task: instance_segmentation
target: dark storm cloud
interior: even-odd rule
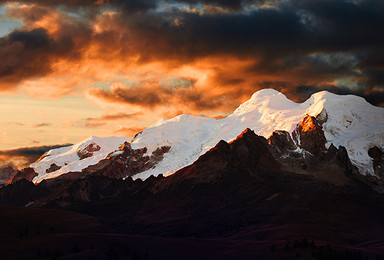
[[[45,153],[47,151],[58,148],[71,145],[72,144],[63,144],[63,145],[43,146],[30,147],[26,147],[8,150],[4,150],[0,151],[1,156],[2,155],[17,156],[27,156],[34,157],[38,156],[39,157]]]
[[[91,8],[92,12],[97,12],[99,7],[106,7],[121,8],[124,12],[129,13],[141,12],[145,12],[151,9],[156,8],[157,4],[157,0],[68,0],[58,0],[54,1],[48,0],[17,0],[19,1],[11,0],[3,0],[3,3],[9,2],[13,2],[29,4],[35,4],[45,6],[55,7],[59,6],[76,9],[81,8]]]
[[[209,82],[226,88],[232,83],[239,93],[251,93],[271,82],[284,82],[284,91],[293,95],[302,95],[296,90],[297,86],[315,86],[305,92],[331,88],[336,92],[345,91],[351,93],[359,93],[369,98],[375,104],[383,103],[380,93],[384,88],[384,2],[379,0],[355,1],[330,0],[259,1],[237,0],[233,1],[205,0],[183,0],[168,2],[192,5],[212,5],[232,10],[232,12],[210,12],[203,10],[196,12],[181,8],[160,9],[162,2],[153,0],[135,1],[54,1],[39,1],[20,1],[37,4],[34,11],[23,15],[27,20],[37,17],[31,14],[54,9],[58,5],[69,7],[96,8],[103,6],[117,12],[116,16],[111,16],[104,25],[106,29],[99,31],[92,30],[90,25],[94,20],[59,24],[59,37],[51,35],[42,29],[26,30],[22,29],[0,39],[0,54],[2,61],[0,68],[0,81],[5,82],[18,82],[22,79],[49,74],[52,69],[52,64],[55,60],[69,57],[81,59],[81,50],[96,46],[94,54],[99,57],[124,62],[131,56],[137,57],[138,66],[154,61],[162,63],[166,67],[173,68],[205,59],[210,70],[216,71]],[[169,90],[159,87],[147,89],[141,86],[128,89],[117,88],[110,91],[96,90],[92,93],[112,101],[148,106],[160,105],[170,96],[175,95],[202,108],[220,107],[222,102],[211,104],[212,97],[204,93],[190,93],[186,90]],[[236,71],[238,75],[230,75],[234,68],[217,70],[214,62],[209,63],[211,57],[224,57],[230,60],[249,60],[253,63]],[[346,79],[354,83],[353,90],[346,85],[334,86],[330,83],[340,79]],[[261,8],[249,9],[252,4],[258,5],[271,4],[273,8]],[[262,77],[269,77],[264,82]]]
[[[382,30],[384,23],[384,12],[375,10],[369,14],[369,8],[378,8],[378,6],[368,5],[360,11],[360,6],[350,3],[323,3],[331,9],[336,9],[340,12],[323,13],[315,10],[321,9],[321,2],[316,7],[308,6],[306,12],[313,16],[315,27],[308,26],[304,20],[305,13],[299,12],[293,5],[287,5],[279,9],[261,9],[248,13],[205,15],[177,12],[164,14],[154,13],[138,17],[126,18],[124,21],[134,34],[139,36],[138,40],[147,48],[143,50],[142,57],[146,54],[154,59],[161,58],[178,58],[186,60],[217,54],[223,54],[241,57],[250,57],[263,58],[260,67],[271,65],[270,72],[276,68],[274,62],[290,67],[300,64],[309,53],[327,53],[351,51],[358,58],[370,57],[370,53],[378,51],[384,40]],[[166,19],[170,17],[179,17],[180,25],[174,26]],[[305,64],[312,65],[317,61],[308,59]],[[299,64],[295,64],[294,58],[299,59]],[[366,15],[371,15],[367,23]],[[155,39],[157,44],[153,44]]]
[[[112,0],[108,2],[108,3],[113,6],[118,8],[122,8],[125,12],[131,13],[140,12],[145,12],[151,9],[153,9],[157,7],[157,1],[155,0]]]
[[[66,144],[62,145],[44,146],[29,147],[7,150],[0,150],[0,167],[3,167],[7,165],[13,165],[19,168],[27,167],[30,164],[34,162],[46,152],[50,150],[62,147],[72,145],[70,144]]]
[[[69,0],[58,0],[54,1],[48,0],[5,0],[2,2],[14,2],[32,4],[37,4],[49,6],[62,6],[73,7],[106,6],[110,6],[119,8],[123,8],[123,10],[130,12],[139,12],[146,11],[151,9],[155,9],[158,5],[163,4],[158,0]],[[197,4],[205,4],[218,6],[232,9],[237,10],[244,6],[252,3],[255,4],[263,4],[268,0],[175,0],[173,1],[168,1],[168,3],[176,3],[196,5]]]
[[[80,58],[80,51],[83,46],[82,38],[90,37],[90,31],[87,26],[83,26],[77,25],[63,26],[59,32],[54,37],[48,33],[46,29],[42,28],[30,29],[21,29],[14,31],[0,39],[0,84],[0,88],[9,88],[26,79],[42,76],[52,72],[52,64],[59,59],[76,59]],[[76,37],[76,43],[73,41]]]
[[[352,94],[353,95],[357,95],[362,97],[368,102],[373,105],[384,107],[384,92],[378,91],[367,91],[363,89],[352,89],[345,86],[319,85],[321,86],[312,85],[308,85],[290,86],[283,82],[269,82],[264,85],[264,87],[269,88],[274,88],[284,93],[290,99],[296,102],[303,102],[306,100],[314,93],[324,90],[331,92],[335,94],[344,95]]]
[[[161,97],[162,93],[158,91],[154,91],[155,89],[136,87],[127,88],[123,87],[117,87],[110,91],[99,89],[95,89],[91,90],[91,93],[96,96],[100,97],[104,99],[117,102],[133,104],[146,106],[153,107],[162,103],[163,101]]]
[[[349,1],[295,1],[283,5],[278,9],[259,9],[249,13],[224,13],[204,15],[177,11],[166,14],[153,13],[138,17],[134,16],[118,22],[126,24],[142,47],[137,49],[142,62],[146,62],[158,59],[184,63],[215,55],[225,55],[230,57],[255,59],[255,63],[247,68],[248,75],[241,78],[221,74],[216,75],[217,83],[223,82],[226,77],[226,84],[248,81],[252,74],[276,76],[277,83],[282,79],[277,77],[286,75],[290,82],[286,84],[285,93],[295,93],[295,87],[299,84],[314,84],[318,86],[313,90],[330,89],[326,83],[341,78],[353,78],[361,90],[353,91],[344,86],[331,88],[335,92],[355,93],[368,97],[367,92],[372,96],[381,96],[375,89],[383,89],[384,79],[384,58],[382,46],[384,45],[384,12],[383,3],[379,1],[364,1],[360,4],[355,4]],[[124,101],[128,103],[158,104],[163,101],[156,92],[142,95],[131,90],[129,95],[124,91],[117,90],[113,93],[104,92],[104,96],[119,102]],[[181,23],[176,26],[169,21],[169,17],[178,17]],[[378,98],[370,98],[375,105],[383,102]],[[249,83],[254,92],[255,85]],[[264,85],[259,83],[258,88]]]
[[[176,17],[180,16],[181,25],[177,26],[172,25],[162,14],[148,14],[145,18],[141,17],[125,21],[134,34],[139,36],[139,41],[147,47],[142,53],[144,58],[165,58],[173,59],[180,58],[184,61],[207,56],[221,54],[232,55],[240,57],[255,56],[263,55],[270,56],[276,56],[281,54],[290,49],[297,48],[297,44],[303,44],[307,40],[304,26],[300,24],[299,19],[295,13],[287,11],[283,12],[276,10],[259,10],[247,15],[243,14],[232,14],[202,15],[194,13],[174,13],[168,14],[168,17]],[[145,57],[146,51],[150,57]],[[157,44],[153,44],[155,39]],[[157,56],[150,56],[154,54]]]
[[[43,75],[49,71],[49,58],[43,54],[52,49],[52,42],[46,31],[43,29],[35,29],[30,31],[14,31],[7,36],[0,39],[0,57],[2,61],[0,64],[0,78],[5,81],[13,81],[18,82],[20,78],[43,74]]]
[[[38,4],[52,6],[62,5],[75,6],[86,6],[95,4],[99,2],[98,0],[53,0],[55,1],[49,0],[3,0],[2,2],[6,3],[7,2],[13,2],[29,4]]]
[[[157,80],[149,80],[147,81],[139,82],[133,86],[129,87],[122,84],[118,86],[113,86],[110,90],[96,89],[91,89],[89,94],[90,94],[100,99],[112,102],[125,103],[139,106],[147,108],[151,108],[163,105],[172,104],[181,104],[194,110],[205,109],[223,108],[228,100],[224,97],[220,96],[212,97],[204,95],[204,93],[198,91],[193,85],[186,88],[180,87],[161,86]]]
[[[174,2],[193,4],[202,4],[213,5],[231,9],[236,10],[238,10],[245,6],[246,6],[252,3],[254,4],[258,4],[260,5],[266,2],[268,0],[179,0]]]

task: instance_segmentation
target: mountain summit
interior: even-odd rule
[[[216,119],[187,115],[180,115],[174,118],[166,120],[161,120],[139,133],[130,142],[132,151],[145,148],[145,152],[140,154],[149,158],[162,147],[171,147],[168,151],[161,156],[161,160],[156,160],[156,164],[149,167],[144,166],[142,172],[131,174],[135,178],[145,179],[152,175],[156,176],[160,174],[171,175],[179,169],[189,165],[217,144],[221,140],[228,142],[234,139],[247,128],[251,129],[258,135],[269,138],[281,131],[288,133],[287,137],[290,141],[290,148],[298,153],[317,153],[313,148],[305,149],[301,144],[305,134],[298,137],[295,133],[299,127],[302,133],[314,126],[312,120],[316,120],[320,134],[308,138],[324,138],[324,149],[328,149],[332,145],[336,147],[344,146],[352,163],[361,175],[370,175],[383,178],[384,118],[384,109],[370,104],[362,98],[354,95],[338,95],[323,91],[313,94],[309,99],[302,103],[296,103],[288,99],[284,94],[272,89],[263,89],[253,94],[249,100],[242,104],[228,117],[221,119]],[[111,155],[120,155],[119,146],[129,140],[125,138],[111,137],[105,138],[91,137],[72,146],[51,150],[30,166],[39,174],[33,181],[38,182],[70,172],[84,171],[88,167],[95,164]],[[139,159],[146,162],[150,159]],[[87,152],[87,146],[92,151]]]

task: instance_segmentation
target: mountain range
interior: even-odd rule
[[[360,97],[336,95],[325,91],[314,94],[304,103],[294,103],[275,90],[266,89],[257,92],[225,119],[216,119],[184,115],[167,120],[161,120],[130,139],[117,137],[92,137],[71,146],[50,150],[28,168],[18,171],[10,178],[12,169],[4,170],[7,184],[0,189],[0,203],[9,206],[1,206],[0,231],[2,255],[7,258],[120,259],[384,259],[384,197],[383,193],[384,159],[384,109],[373,106]]]
[[[31,166],[38,174],[33,181],[38,183],[45,179],[53,178],[65,173],[81,171],[107,157],[119,154],[118,149],[124,142],[129,142],[133,150],[146,149],[144,156],[151,156],[153,152],[162,147],[170,147],[161,160],[156,162],[154,166],[145,169],[141,172],[129,172],[123,177],[132,176],[143,179],[161,174],[169,175],[193,162],[221,140],[230,141],[237,137],[246,127],[252,129],[256,134],[268,138],[279,131],[289,132],[288,138],[292,139],[292,149],[299,153],[310,152],[302,150],[299,139],[295,138],[295,130],[300,122],[307,116],[315,117],[323,131],[327,148],[332,144],[337,147],[341,145],[345,147],[353,165],[357,167],[360,174],[374,176],[381,179],[384,171],[374,163],[374,159],[369,154],[369,150],[384,147],[384,108],[372,106],[361,97],[350,95],[337,95],[324,91],[314,94],[306,101],[302,103],[296,103],[288,99],[281,93],[272,89],[265,89],[257,92],[246,102],[241,105],[228,117],[221,119],[216,119],[186,115],[181,115],[168,120],[161,120],[136,135],[133,139],[114,137],[90,137],[72,146],[50,150]]]

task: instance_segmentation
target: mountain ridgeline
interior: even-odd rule
[[[304,103],[298,104],[288,100],[282,94],[272,90],[264,90],[256,93],[230,116],[219,120],[183,115],[173,119],[160,121],[136,136],[131,142],[123,138],[91,138],[70,147],[51,150],[27,170],[17,172],[18,177],[0,189],[0,202],[18,208],[7,207],[0,227],[4,236],[15,237],[15,241],[21,241],[17,234],[23,233],[24,252],[19,252],[21,257],[30,257],[36,253],[37,240],[45,246],[57,247],[61,256],[74,257],[126,258],[161,259],[255,259],[294,259],[380,259],[384,253],[384,200],[382,180],[384,176],[383,131],[384,110],[370,105],[360,98],[353,96],[340,96],[324,92],[317,93]],[[79,231],[59,217],[53,232],[40,231],[40,221],[50,223],[57,210],[84,225],[84,230]],[[30,220],[22,220],[16,225],[11,220],[18,214],[30,216]],[[12,246],[0,245],[5,255],[12,255]],[[78,244],[73,251],[73,241]],[[47,215],[39,214],[43,209]],[[27,227],[29,236],[24,235]]]

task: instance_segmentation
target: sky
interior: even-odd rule
[[[2,0],[0,7],[0,164],[11,160],[9,156],[18,156],[18,163],[30,163],[25,155],[57,145],[74,143],[91,135],[132,137],[138,132],[160,119],[173,117],[183,113],[218,118],[226,116],[258,90],[265,88],[274,88],[296,102],[302,102],[315,92],[327,90],[337,94],[355,94],[363,97],[373,105],[384,106],[384,1],[380,0],[136,0],[34,0],[14,1]]]

